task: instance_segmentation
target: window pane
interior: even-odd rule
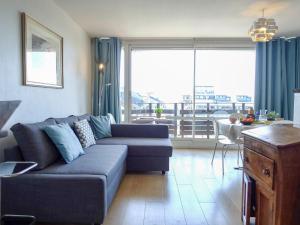
[[[174,117],[177,113],[176,106],[180,111],[181,104],[178,103],[183,102],[183,96],[193,95],[193,50],[136,50],[132,52],[131,82],[132,86],[131,99],[132,107],[131,118],[134,120],[143,117],[155,117],[154,111],[158,104],[163,108],[163,116],[166,120],[165,123],[170,123],[177,128],[177,123],[172,116]],[[184,106],[191,109],[192,105],[191,103]],[[178,129],[173,127],[174,130]]]
[[[255,62],[255,50],[197,50],[196,55],[196,69],[195,98],[196,108],[201,106],[196,103],[206,102],[211,104],[211,110],[228,110],[232,109],[232,103],[236,103],[237,110],[242,110],[242,103],[244,103],[248,106],[253,106],[254,97]]]

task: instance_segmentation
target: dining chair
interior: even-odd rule
[[[214,129],[214,133],[216,142],[215,145],[212,158],[211,164],[213,165],[214,160],[216,151],[218,144],[221,144],[222,146],[222,175],[224,175],[224,160],[226,156],[226,154],[230,146],[236,146],[238,147],[238,151],[237,164],[239,165],[240,156],[242,159],[242,154],[241,150],[240,145],[243,144],[243,139],[239,136],[235,139],[234,140],[230,139],[224,135],[220,133],[220,130],[219,123],[216,119],[213,121]],[[218,114],[220,114],[219,111]]]

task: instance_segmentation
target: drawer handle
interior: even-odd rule
[[[266,168],[262,170],[262,172],[265,176],[270,177],[271,175],[271,173],[269,169]]]
[[[245,156],[244,159],[244,163],[249,163],[249,158]]]

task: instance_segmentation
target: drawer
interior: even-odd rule
[[[244,146],[249,149],[255,150],[255,152],[257,152],[267,156],[267,157],[274,158],[275,156],[275,149],[274,149],[266,144],[261,142],[254,139],[252,139],[247,136],[245,136],[244,139]]]
[[[273,189],[274,168],[274,160],[270,159],[266,157],[247,148],[244,148],[244,169],[245,169],[247,173],[248,171],[252,177],[253,175],[253,178],[258,179],[272,189]]]

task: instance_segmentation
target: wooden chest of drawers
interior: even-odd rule
[[[273,125],[250,130],[243,132],[245,136],[244,149],[244,161],[243,192],[242,217],[244,225],[249,225],[251,220],[251,224],[260,225],[300,225],[300,129],[292,127],[291,125]]]

